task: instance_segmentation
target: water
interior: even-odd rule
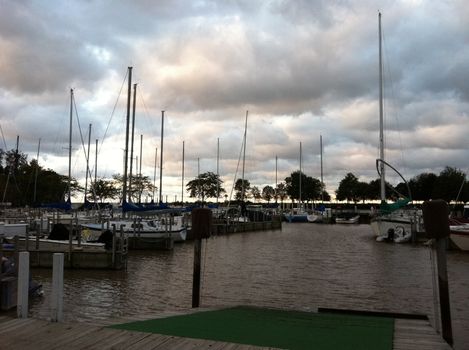
[[[291,224],[285,223],[281,231],[254,232],[214,237],[204,242],[202,257],[203,278],[201,306],[251,305],[311,311],[321,307],[423,314],[428,315],[433,324],[434,310],[430,250],[422,246],[376,243],[369,225],[342,225]],[[131,252],[127,271],[114,271],[66,270],[64,277],[64,318],[68,320],[85,321],[191,308],[193,256],[193,243],[187,242],[175,246],[174,252]],[[469,254],[448,252],[448,268],[455,349],[469,349]],[[31,313],[33,317],[49,318],[50,312],[51,269],[35,269],[32,276],[44,286],[45,297],[31,304]]]

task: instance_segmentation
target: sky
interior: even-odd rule
[[[248,111],[245,163],[245,178],[261,189],[267,185],[273,186],[300,168],[300,142],[302,172],[319,179],[321,175],[320,136],[323,141],[323,176],[327,191],[333,196],[341,179],[350,172],[367,182],[378,177],[374,161],[378,158],[379,128],[378,10],[382,13],[384,81],[385,157],[407,180],[424,172],[440,173],[446,165],[468,172],[469,126],[469,25],[469,5],[463,0],[444,1],[406,0],[379,1],[363,0],[280,0],[264,1],[242,0],[211,1],[156,0],[112,1],[18,1],[0,0],[0,103],[1,149],[14,149],[19,135],[19,150],[28,155],[28,160],[39,158],[39,165],[68,175],[70,89],[74,90],[75,103],[72,126],[72,176],[85,183],[89,127],[91,123],[90,172],[104,179],[123,172],[126,122],[127,86],[127,67],[132,66],[132,84],[137,83],[136,113],[133,172],[142,161],[141,172],[159,185],[161,138],[161,111],[165,110],[162,194],[164,199],[190,199],[181,187],[202,172],[218,172],[229,195],[235,178],[241,178],[242,166],[240,159],[246,115]],[[388,170],[388,180],[396,185],[400,180]],[[184,182],[182,176],[184,143]]]

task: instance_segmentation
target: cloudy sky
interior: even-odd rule
[[[375,160],[378,154],[379,118],[378,91],[378,9],[382,12],[384,42],[386,157],[408,179],[423,172],[439,173],[446,165],[467,172],[469,167],[469,24],[469,7],[464,0],[431,1],[407,0],[374,1],[370,0],[282,0],[260,1],[245,0],[209,1],[156,0],[114,1],[0,1],[0,124],[2,132],[1,149],[16,148],[16,136],[20,137],[19,148],[30,160],[37,157],[39,138],[41,142],[39,164],[65,175],[68,171],[68,144],[70,89],[74,89],[77,112],[74,116],[72,175],[82,180],[85,176],[85,152],[88,141],[88,125],[92,124],[90,160],[94,175],[95,143],[98,138],[98,177],[108,178],[123,171],[127,83],[127,66],[133,66],[133,83],[138,83],[136,104],[135,155],[140,158],[140,135],[143,135],[142,173],[153,179],[156,148],[160,149],[161,111],[165,109],[163,184],[163,196],[181,198],[182,145],[185,141],[185,182],[197,176],[199,158],[200,172],[216,171],[217,139],[220,145],[220,173],[229,194],[234,179],[242,144],[246,111],[248,118],[245,178],[260,188],[275,183],[275,159],[277,155],[279,182],[299,167],[300,141],[302,145],[302,168],[307,175],[320,178],[320,134],[323,139],[324,181],[331,195],[347,172],[351,172],[365,182],[376,178]]]

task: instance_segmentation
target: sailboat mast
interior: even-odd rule
[[[73,105],[73,89],[70,89],[70,111],[69,140],[69,157],[68,178],[68,200],[71,204],[71,164],[72,144],[72,125]]]
[[[136,100],[136,96],[137,84],[133,84],[133,96],[132,115],[132,119],[131,140],[131,144],[130,163],[129,184],[129,196],[128,201],[131,202],[132,183],[133,171],[133,159],[134,143],[135,121]]]
[[[35,175],[34,187],[33,200],[34,205],[36,202],[37,184],[37,180],[39,167],[39,156],[40,150],[41,138],[39,138],[37,154],[36,162]]]
[[[85,183],[84,202],[85,203],[86,203],[87,197],[88,182],[89,166],[90,145],[91,134],[92,124],[89,124],[88,143],[87,153],[86,158],[86,168]]]
[[[160,167],[159,190],[159,202],[162,203],[162,179],[163,159],[163,148],[164,128],[164,115],[165,111],[163,109],[162,114],[161,127],[161,131],[160,158]]]
[[[126,126],[126,135],[124,155],[124,169],[123,182],[122,203],[126,202],[127,192],[127,180],[128,158],[128,154],[129,134],[130,112],[131,93],[132,79],[132,67],[128,67],[128,86],[127,103]]]
[[[300,141],[300,166],[299,183],[299,204],[301,207],[302,197],[302,144]]]
[[[140,152],[139,169],[138,174],[140,182],[140,185],[142,185],[142,165],[143,153],[142,155],[143,147],[143,136],[141,133],[140,138]],[[138,200],[140,204],[141,202],[141,195],[142,191],[140,188],[139,193],[139,195]]]
[[[380,171],[380,195],[381,201],[385,201],[386,197],[385,188],[385,170],[383,160],[384,162],[384,131],[383,108],[383,74],[382,51],[382,41],[381,18],[381,13],[379,13],[379,121],[380,125],[379,140],[379,155],[381,162],[379,163]]]
[[[183,139],[182,150],[182,174],[181,199],[182,206],[184,206],[184,185],[185,167],[185,142]]]
[[[248,111],[246,111],[245,123],[244,138],[243,156],[242,175],[242,186],[241,201],[244,202],[245,182],[244,178],[245,172],[245,155],[246,151],[247,131],[247,125],[248,115]]]
[[[155,156],[154,165],[153,188],[153,201],[155,200],[155,196],[156,180],[156,176],[157,160],[158,148],[155,148]]]
[[[320,170],[321,186],[324,186],[323,177],[323,148],[322,135],[320,135]],[[324,188],[322,188],[321,191],[321,200],[323,203],[324,199]]]
[[[277,204],[278,188],[278,157],[276,154],[275,159],[275,201]]]
[[[96,187],[97,177],[97,170],[98,154],[98,139],[96,139],[95,152],[95,160],[94,183]]]
[[[219,181],[219,138],[217,138],[217,171],[217,195],[216,202],[218,205],[219,195],[219,184],[220,186]]]

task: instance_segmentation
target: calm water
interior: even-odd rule
[[[203,276],[201,306],[238,305],[238,304],[287,308],[302,310],[315,310],[319,307],[425,314],[434,319],[431,259],[429,249],[421,246],[387,244],[375,242],[369,225],[348,226],[284,223],[282,231],[255,232],[214,237],[204,242],[202,258]],[[93,320],[170,310],[191,308],[193,256],[193,244],[188,242],[176,246],[173,252],[131,252],[127,271],[80,271],[66,270],[64,278],[64,316],[66,320]],[[455,349],[469,349],[469,254],[449,251],[448,263]],[[46,318],[50,316],[49,303],[52,270],[35,269],[32,276],[44,286],[45,297],[31,305],[31,315]]]

